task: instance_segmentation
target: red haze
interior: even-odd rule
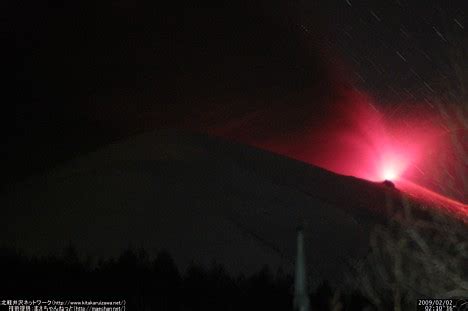
[[[415,176],[422,167],[426,167],[425,154],[443,145],[442,130],[427,120],[431,117],[421,113],[418,119],[409,118],[389,121],[383,114],[378,111],[374,102],[367,95],[354,91],[348,91],[341,101],[336,103],[327,111],[326,122],[318,125],[312,124],[299,135],[291,137],[287,140],[279,141],[274,139],[256,144],[261,147],[322,167],[340,174],[349,175],[374,181],[382,181],[386,179],[397,180],[401,177]]]
[[[318,105],[318,116],[312,116],[309,123],[302,123],[302,127],[292,129],[286,133],[266,135],[264,139],[258,139],[256,132],[264,130],[262,122],[258,122],[258,116],[228,123],[222,128],[217,130],[217,134],[318,166],[340,174],[353,176],[373,181],[392,180],[401,190],[405,191],[405,185],[412,185],[408,188],[413,194],[417,190],[417,197],[426,196],[430,202],[456,202],[435,193],[441,191],[442,187],[437,186],[442,183],[439,172],[442,167],[437,164],[453,162],[453,148],[446,130],[442,125],[442,121],[437,113],[428,109],[426,105],[419,105],[415,103],[403,104],[399,114],[394,113],[397,106],[392,107],[387,114],[380,112],[376,103],[366,94],[353,90],[345,90],[328,105]],[[277,111],[262,117],[271,119],[269,126],[281,122],[281,113]],[[310,100],[310,109],[314,110],[314,103]],[[411,183],[398,182],[409,179]],[[283,115],[288,119],[288,111]],[[465,209],[466,205],[457,203]]]

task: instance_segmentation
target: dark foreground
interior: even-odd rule
[[[222,266],[216,263],[207,268],[194,264],[181,273],[175,265],[170,254],[164,251],[159,252],[152,260],[146,251],[126,250],[117,259],[101,260],[94,262],[90,259],[81,260],[72,246],[59,256],[39,257],[29,257],[10,249],[2,249],[0,255],[0,272],[3,280],[0,284],[1,299],[39,299],[48,300],[53,299],[76,300],[126,300],[127,310],[293,310],[293,277],[280,271],[273,272],[266,266],[260,271],[248,276],[239,275],[234,277],[228,274]],[[339,302],[344,306],[343,310],[361,310],[370,304],[357,293],[335,295],[335,292],[326,282],[310,293],[311,304],[314,310],[330,310],[334,301]]]

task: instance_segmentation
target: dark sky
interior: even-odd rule
[[[378,98],[384,109],[393,109],[392,103],[396,99],[429,99],[442,90],[441,80],[453,80],[446,55],[458,45],[466,46],[466,1],[365,1],[343,0],[299,1],[199,1],[193,4],[189,1],[170,1],[164,4],[154,1],[42,1],[9,1],[1,3],[5,33],[4,72],[8,78],[4,94],[2,118],[2,137],[6,151],[2,171],[7,172],[5,182],[15,180],[116,139],[149,129],[182,126],[199,129],[227,127],[235,131],[249,130],[242,135],[261,139],[299,130],[307,122],[320,122],[327,110],[327,103],[340,97],[341,89],[356,87],[369,92]],[[255,128],[243,126],[255,119]]]
[[[444,79],[454,78],[451,71],[449,58],[455,50],[466,49],[467,44],[466,23],[466,16],[468,9],[467,1],[371,1],[333,0],[328,2],[331,19],[328,25],[334,29],[330,32],[335,34],[334,41],[341,57],[346,58],[346,64],[353,68],[355,81],[359,81],[361,85],[385,97],[413,97],[421,98],[429,92],[437,90],[437,83]]]

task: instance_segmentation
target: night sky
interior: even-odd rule
[[[4,182],[14,181],[115,140],[146,130],[169,127],[181,127],[205,131],[260,146],[299,137],[307,130],[322,127],[329,119],[333,103],[344,101],[350,92],[359,91],[373,98],[373,104],[391,120],[401,114],[413,113],[412,108],[433,110],[434,101],[443,99],[455,105],[466,98],[457,76],[467,76],[466,54],[455,54],[467,47],[466,25],[468,8],[466,1],[365,1],[345,0],[311,1],[203,1],[192,4],[188,1],[173,1],[161,4],[156,1],[88,1],[70,2],[56,0],[47,2],[27,1],[4,1],[1,5],[4,34],[4,74],[9,78],[3,95],[2,136],[6,152],[1,171],[7,172]],[[458,66],[456,71],[450,62],[455,59]]]
[[[335,16],[329,25],[334,28],[333,32],[342,57],[346,58],[346,63],[355,70],[355,76],[361,85],[385,97],[396,96],[407,96],[420,98],[429,91],[436,91],[436,83],[450,75],[448,58],[453,49],[466,45],[466,32],[465,28],[467,5],[464,1],[451,1],[446,3],[439,1],[372,1],[367,4],[351,1],[330,1],[334,4],[330,10],[335,12]]]

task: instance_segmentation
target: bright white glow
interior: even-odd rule
[[[395,170],[391,168],[385,168],[383,172],[382,176],[384,180],[390,180],[388,181],[395,180],[397,178],[397,174]]]

